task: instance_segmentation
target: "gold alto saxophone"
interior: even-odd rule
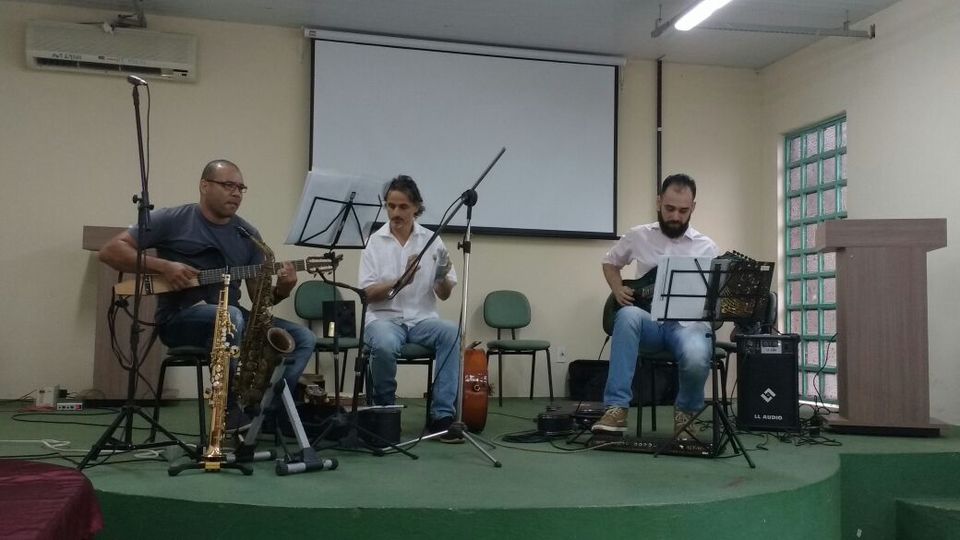
[[[293,337],[285,330],[273,326],[273,317],[270,310],[272,306],[272,278],[275,267],[274,254],[270,248],[250,234],[248,237],[264,255],[264,262],[256,278],[250,313],[244,332],[240,349],[236,387],[242,408],[258,405],[270,381],[272,372],[280,362],[283,356],[293,351],[295,344]]]
[[[235,335],[236,329],[229,316],[229,296],[230,274],[223,274],[223,288],[220,293],[214,329],[212,350],[210,356],[210,372],[211,386],[209,399],[212,410],[209,442],[202,459],[204,470],[208,472],[219,472],[224,458],[221,448],[221,443],[225,433],[225,420],[230,368],[230,361],[238,355],[238,348],[229,343],[229,339]]]

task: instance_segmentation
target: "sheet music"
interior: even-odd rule
[[[363,176],[350,175],[328,170],[312,170],[307,173],[298,209],[285,242],[292,245],[328,246],[333,243],[346,202],[350,201],[352,193],[356,217],[349,215],[337,244],[340,247],[363,247],[382,206],[381,194],[388,180]]]

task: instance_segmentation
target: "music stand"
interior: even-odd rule
[[[765,311],[774,264],[720,257],[707,263],[703,258],[683,257],[665,257],[658,268],[665,268],[662,278],[659,271],[652,309],[659,321],[695,321],[709,323],[709,329],[712,378],[712,396],[701,409],[676,431],[671,439],[660,446],[654,455],[656,456],[674,446],[685,444],[677,439],[686,431],[700,444],[705,444],[687,429],[710,407],[712,411],[712,438],[708,457],[718,457],[728,441],[736,454],[742,454],[752,469],[755,465],[744,447],[719,401],[720,391],[716,364],[712,358],[716,347],[716,335],[712,323],[743,322],[760,319]],[[699,303],[699,314],[695,309]]]
[[[307,176],[298,212],[287,239],[287,244],[328,249],[322,258],[337,260],[343,257],[335,254],[335,249],[364,249],[383,205],[382,190],[386,182],[372,178],[342,174],[332,171],[310,171]],[[362,289],[336,280],[335,267],[330,279],[321,273],[321,279],[334,286],[352,291],[359,297],[361,305],[361,325],[358,334],[359,347],[355,364],[355,377],[351,409],[346,415],[341,411],[338,381],[334,380],[335,414],[326,420],[327,425],[313,441],[311,447],[315,448],[329,435],[346,429],[346,433],[337,439],[336,444],[322,449],[335,447],[346,450],[364,449],[376,455],[384,455],[384,448],[390,448],[416,459],[415,455],[397,446],[359,425],[358,405],[360,388],[366,372],[367,358],[363,344],[363,323],[368,306],[366,292]],[[338,357],[340,331],[334,329],[332,355]],[[382,447],[370,444],[371,440],[380,443]]]

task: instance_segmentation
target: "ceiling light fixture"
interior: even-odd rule
[[[702,0],[683,14],[673,25],[676,30],[681,31],[687,31],[695,27],[712,15],[717,10],[728,4],[731,0]]]
[[[746,32],[775,33],[805,35],[824,37],[828,36],[873,39],[876,35],[875,25],[871,24],[868,30],[854,30],[850,28],[849,13],[840,28],[820,28],[776,25],[758,24],[747,24],[723,22],[702,23],[717,10],[728,4],[731,0],[701,0],[682,10],[667,21],[658,18],[654,29],[651,33],[651,37],[657,38],[670,28],[680,31],[687,31],[699,25],[700,29]]]

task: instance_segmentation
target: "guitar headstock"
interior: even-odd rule
[[[342,259],[342,255],[339,255],[332,257],[326,255],[320,256],[307,257],[304,265],[306,271],[312,274],[317,275],[335,270]]]

